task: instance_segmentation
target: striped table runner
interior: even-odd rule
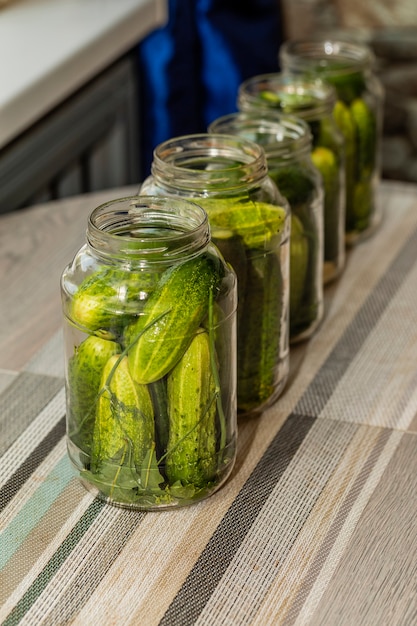
[[[62,337],[58,332],[19,373],[0,372],[0,624],[101,626],[127,624],[143,626],[294,625],[405,625],[417,623],[417,321],[417,187],[393,184],[383,186],[384,222],[376,234],[349,253],[346,270],[339,282],[326,289],[326,317],[315,337],[292,350],[290,379],[284,395],[259,418],[240,422],[238,457],[232,477],[219,492],[204,502],[181,510],[152,513],[134,512],[112,507],[95,499],[81,487],[66,456]]]

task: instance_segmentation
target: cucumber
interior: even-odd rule
[[[278,92],[270,90],[264,90],[259,93],[259,103],[255,102],[255,106],[267,107],[271,109],[278,109],[287,113],[292,113],[296,114],[299,111],[310,108],[315,101],[311,95],[307,93]]]
[[[239,235],[235,234],[231,230],[213,229],[213,240],[223,256],[234,270],[238,279],[237,283],[238,297],[238,301],[243,300],[246,287],[246,277],[247,267],[246,253],[247,249]]]
[[[302,223],[295,214],[292,214],[291,219],[290,257],[290,328],[295,326],[300,312],[299,311],[304,296],[309,256],[309,247]]]
[[[335,105],[333,114],[337,125],[344,138],[345,154],[345,165],[346,179],[345,184],[346,194],[346,229],[349,231],[354,229],[354,219],[353,200],[355,180],[356,144],[356,130],[349,106],[340,100],[338,100]]]
[[[363,181],[357,183],[354,188],[353,202],[355,218],[355,229],[359,232],[368,229],[370,217],[373,209],[373,193],[371,181]]]
[[[352,117],[356,130],[356,155],[357,181],[369,180],[375,167],[376,155],[376,121],[374,113],[363,99],[357,98],[351,104],[350,109]]]
[[[354,230],[361,231],[366,229],[369,225],[369,220],[372,213],[373,205],[371,180],[376,161],[376,119],[373,112],[362,98],[354,98],[349,107],[340,101],[336,104],[334,113],[337,124],[344,136],[345,142],[346,176],[346,228],[347,232]]]
[[[225,258],[235,269],[238,280],[238,338],[237,342],[238,360],[237,376],[238,380],[237,403],[239,412],[245,414],[258,409],[259,405],[264,405],[275,390],[280,354],[280,341],[283,281],[281,271],[278,248],[286,225],[287,213],[283,207],[263,202],[254,201],[247,197],[209,198],[199,198],[198,202],[208,213],[214,243],[224,252]],[[224,237],[228,233],[234,236]]]
[[[77,347],[68,364],[68,403],[67,412],[68,434],[72,442],[87,454],[90,453],[98,395],[103,369],[109,358],[120,351],[120,347],[116,342],[93,336],[89,336]]]
[[[113,338],[118,336],[120,328],[139,313],[143,296],[153,288],[154,278],[151,274],[106,267],[98,270],[84,279],[73,296],[70,304],[69,317],[80,328],[90,333],[97,332],[106,338]]]
[[[283,284],[280,263],[277,253],[258,253],[248,257],[245,299],[239,303],[238,330],[238,410],[242,413],[249,413],[259,408],[274,394],[276,382],[276,372],[279,365]]]
[[[331,83],[335,88],[339,98],[345,103],[349,104],[363,93],[366,88],[366,80],[362,71],[346,72],[346,67],[342,64],[340,67],[340,73],[337,72],[337,65],[335,63],[331,65],[331,72],[326,74],[326,70],[324,67],[325,81]]]
[[[171,485],[179,481],[184,485],[192,484],[196,487],[202,487],[215,478],[217,465],[216,458],[216,386],[211,367],[209,333],[201,331],[197,333],[179,362],[168,376],[168,393],[169,433],[165,471]]]
[[[156,452],[158,457],[165,455],[168,438],[169,429],[168,414],[167,383],[165,376],[148,385],[151,396],[154,409],[154,414],[156,434]]]
[[[335,153],[327,147],[317,146],[312,152],[311,156],[313,163],[319,171],[322,177],[324,193],[324,260],[330,262],[337,258],[339,250],[338,240],[339,226],[340,196],[341,186],[340,187],[339,166]]]
[[[163,274],[157,287],[144,306],[143,313],[136,322],[127,328],[125,335],[130,370],[133,378],[137,383],[146,384],[153,382],[163,377],[174,367],[186,350],[198,328],[208,312],[210,293],[214,301],[224,273],[224,269],[221,260],[207,253],[199,256],[172,267]]]
[[[212,229],[213,241],[217,240],[217,232],[221,231],[228,230],[240,237],[244,245],[249,248],[259,248],[268,247],[271,241],[281,234],[285,226],[286,212],[284,208],[267,203],[254,201],[249,198],[199,198],[198,203],[207,211]]]
[[[315,186],[310,176],[305,173],[300,165],[292,165],[282,166],[278,165],[275,169],[272,158],[268,163],[269,171],[269,175],[276,184],[280,192],[288,201],[292,210],[299,204],[309,203],[315,191]]]
[[[122,466],[128,466],[134,471],[141,466],[155,439],[153,409],[151,397],[147,387],[134,382],[129,371],[127,358],[120,355],[113,355],[107,362],[102,372],[100,395],[97,406],[91,458],[92,468],[99,472],[103,463],[109,463],[114,464],[115,480],[117,480],[117,467]]]

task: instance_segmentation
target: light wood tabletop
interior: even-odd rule
[[[59,277],[84,240],[89,212],[103,201],[136,193],[131,187],[48,203],[0,216],[0,620],[1,624],[104,626],[115,624],[183,626],[297,625],[326,626],[412,626],[417,622],[417,185],[383,181],[379,195],[384,218],[377,232],[348,252],[346,267],[340,279],[325,289],[325,317],[314,337],[290,350],[291,371],[287,387],[277,402],[257,418],[239,422],[237,463],[226,485],[206,501],[178,510],[145,513],[121,509],[97,500],[80,485],[66,455],[64,369]]]

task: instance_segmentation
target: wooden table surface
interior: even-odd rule
[[[227,625],[402,626],[417,625],[417,185],[384,181],[379,192],[385,217],[377,233],[348,252],[346,268],[340,279],[325,290],[325,318],[315,337],[291,350],[291,372],[286,391],[260,418],[239,422],[238,459],[231,478],[221,490],[206,501],[181,510],[150,513],[128,511],[98,502],[80,486],[67,458],[65,443],[65,411],[59,282],[61,272],[83,242],[88,213],[101,202],[136,192],[131,188],[67,199],[0,216],[0,620],[1,624],[105,626],[115,624],[147,626]]]

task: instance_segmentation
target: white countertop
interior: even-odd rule
[[[19,0],[0,8],[0,149],[82,85],[131,48],[151,31],[164,23],[167,15],[167,0]]]

